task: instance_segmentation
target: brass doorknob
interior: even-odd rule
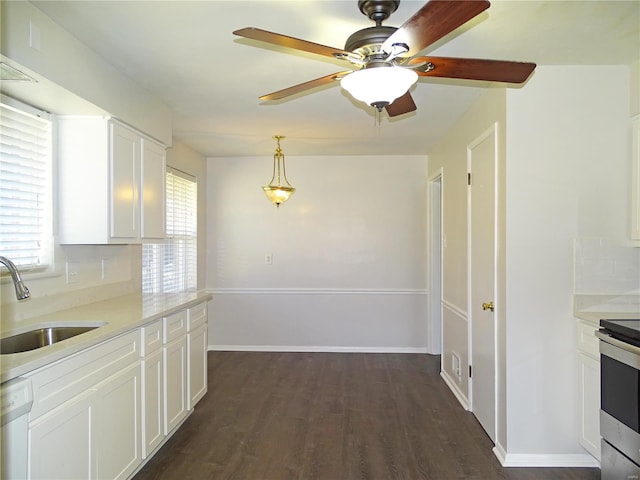
[[[488,303],[483,303],[482,305],[482,309],[485,310],[491,310],[493,313],[495,307],[493,302],[492,301]]]

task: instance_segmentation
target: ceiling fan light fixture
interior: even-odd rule
[[[289,182],[286,177],[285,164],[285,158],[280,145],[280,139],[286,138],[284,136],[278,135],[273,136],[277,143],[277,147],[273,159],[273,174],[270,183],[267,185],[262,187],[265,194],[269,200],[279,208],[280,204],[285,202],[294,194],[296,190]]]
[[[409,89],[418,79],[418,74],[413,70],[401,67],[391,66],[368,68],[355,71],[342,78],[340,82],[342,87],[346,90],[355,98],[375,107],[380,110],[385,106],[391,104],[396,99],[405,94]]]

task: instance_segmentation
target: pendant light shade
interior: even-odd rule
[[[296,190],[289,182],[286,177],[285,164],[285,158],[280,145],[280,139],[286,138],[284,136],[276,135],[272,138],[276,139],[277,145],[276,151],[273,158],[273,174],[270,183],[267,185],[262,187],[268,199],[279,208],[279,204],[286,202]]]
[[[390,66],[392,67],[384,67],[366,68],[352,72],[341,79],[341,86],[346,90],[355,98],[377,108],[379,110],[392,103],[396,99],[404,95],[417,80],[418,76],[416,72],[408,68]]]

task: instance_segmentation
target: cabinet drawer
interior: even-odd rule
[[[182,310],[164,318],[164,328],[163,339],[165,344],[170,342],[186,334],[187,318],[187,314],[186,310]]]
[[[577,336],[578,334],[577,345],[578,350],[599,360],[599,342],[595,334],[597,327],[592,324],[580,321],[578,323]]]
[[[141,356],[145,356],[160,349],[163,343],[162,326],[162,319],[158,319],[157,321],[146,325],[141,328]]]
[[[188,313],[188,331],[192,331],[203,325],[207,323],[207,306],[206,301],[200,304],[193,307],[189,308]]]
[[[33,393],[33,406],[29,417],[31,421],[67,401],[88,390],[103,380],[120,371],[139,360],[140,350],[139,346],[140,342],[139,332],[136,330],[88,349],[52,365],[40,369],[29,375],[32,381]]]

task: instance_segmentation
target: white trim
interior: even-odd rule
[[[494,447],[492,450],[494,454],[502,466],[504,466],[507,454],[503,446],[497,441],[496,442]]]
[[[595,458],[588,454],[505,454],[503,450],[498,452],[496,446],[493,451],[503,467],[566,467],[581,468],[600,467],[599,463]]]
[[[439,374],[461,405],[465,410],[469,411],[469,403],[467,398],[455,382],[451,378],[446,371],[442,370]]]
[[[444,168],[442,166],[427,178],[427,229],[426,233],[427,247],[427,263],[426,267],[429,290],[429,296],[427,304],[427,340],[429,353],[441,355],[443,350],[443,338],[442,334],[443,328],[443,308],[442,303],[443,283],[443,219],[444,211],[443,207],[444,195]],[[439,266],[437,270],[433,267],[436,261]],[[434,198],[437,198],[437,211],[435,203]],[[436,252],[435,245],[440,245]],[[435,291],[439,293],[436,299]]]
[[[343,289],[321,288],[212,288],[205,291],[214,295],[228,294],[226,295],[241,294],[300,295],[427,295],[427,289]]]
[[[323,353],[392,353],[415,354],[422,354],[427,353],[425,347],[374,347],[336,346],[299,346],[277,345],[208,345],[208,351],[236,351],[259,352],[300,352]]]
[[[468,316],[466,311],[465,311],[453,304],[444,299],[442,301],[443,308],[445,308],[459,317],[465,321],[468,321]]]
[[[39,117],[44,119],[48,121],[52,121],[52,115],[48,112],[40,108],[24,102],[13,97],[9,96],[5,94],[0,94],[0,102],[12,107],[23,111],[33,116]]]

